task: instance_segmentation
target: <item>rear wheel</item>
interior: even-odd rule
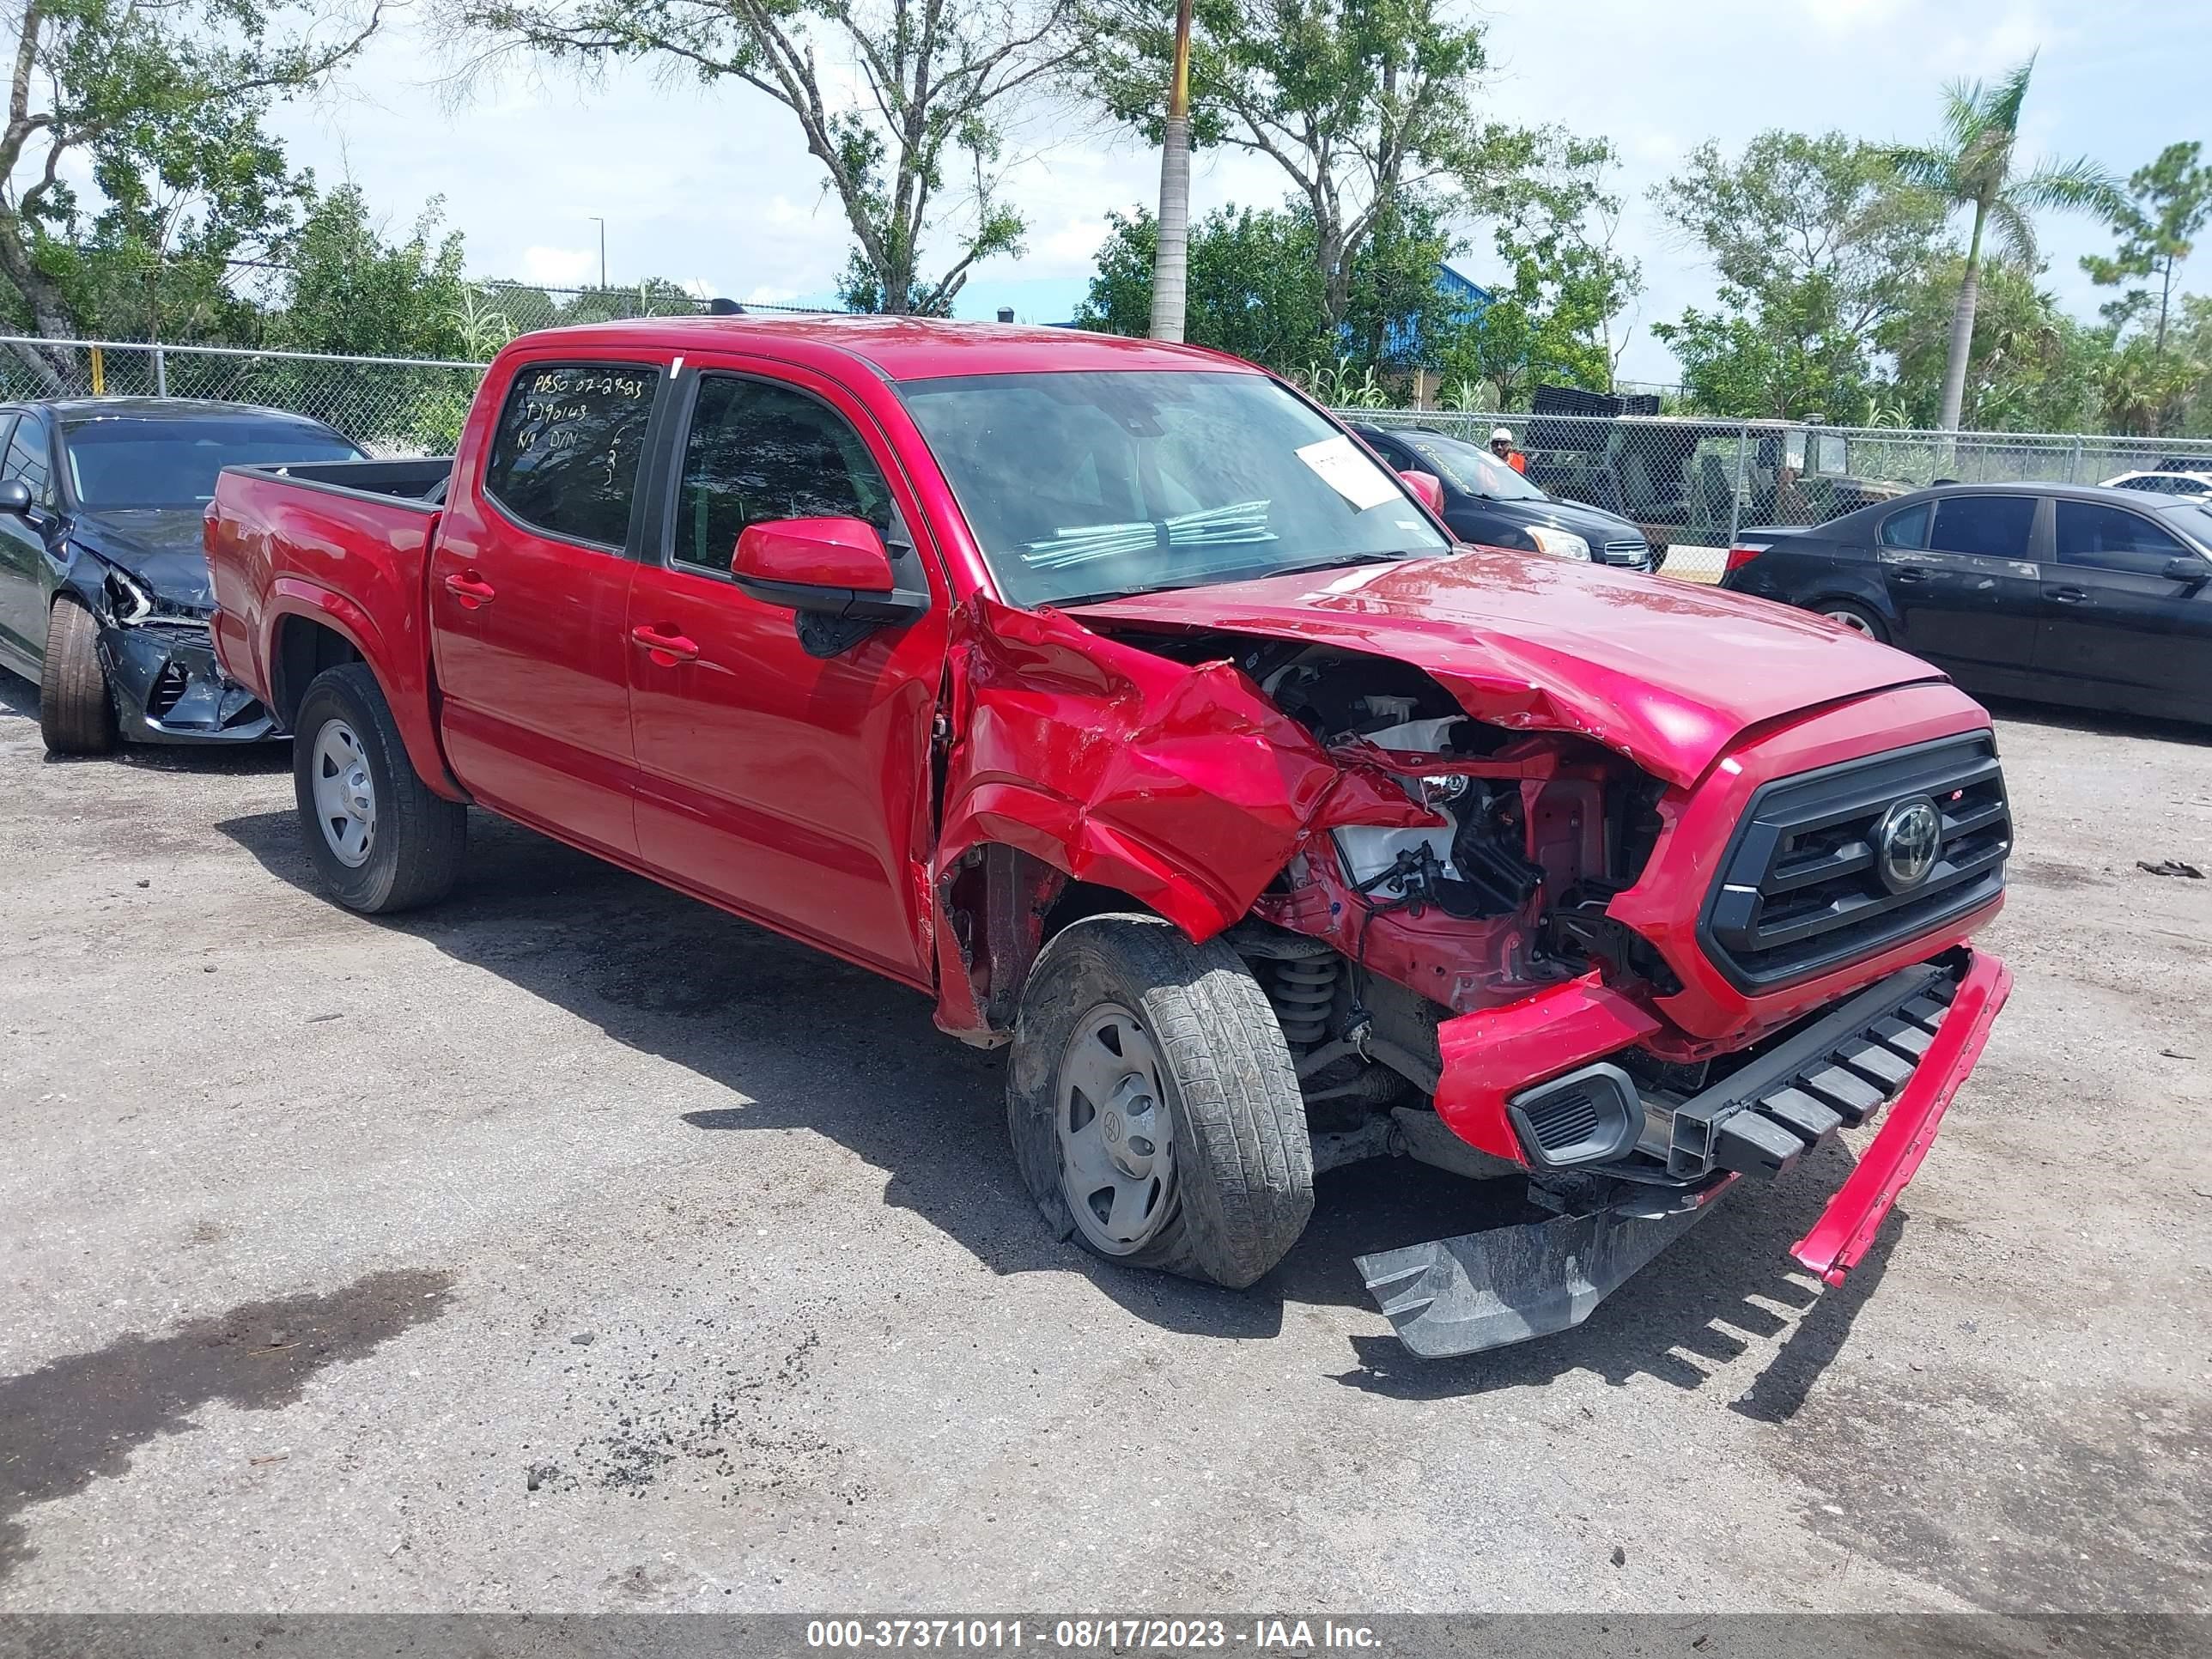
[[[1812,608],[1819,614],[1847,628],[1881,643],[1889,643],[1888,631],[1880,619],[1863,606],[1844,600],[1828,600],[1817,603]]]
[[[46,750],[55,755],[87,755],[109,752],[120,738],[115,710],[97,652],[99,625],[87,609],[65,595],[52,605],[45,644],[40,686],[40,726]]]
[[[355,662],[328,669],[309,684],[295,721],[295,792],[307,848],[324,887],[341,905],[368,914],[392,913],[434,902],[449,891],[459,874],[465,848],[466,808],[433,793],[413,768],[380,689],[367,665]]]
[[[1195,946],[1161,918],[1122,915],[1089,917],[1062,930],[1039,957],[1024,988],[1009,1072],[1009,1127],[1024,1181],[1049,1219],[1101,1257],[1240,1288],[1257,1280],[1294,1245],[1312,1211],[1313,1160],[1298,1084],[1273,1010],[1243,960],[1220,942]]]

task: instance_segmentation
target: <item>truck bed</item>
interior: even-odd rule
[[[430,711],[426,595],[428,562],[452,465],[447,458],[421,459],[228,467],[221,474],[206,518],[205,538],[216,607],[212,630],[216,657],[230,677],[250,688],[286,726],[314,665],[328,656],[290,650],[287,642],[296,623],[333,632],[377,668],[417,770],[434,781],[445,775]]]
[[[442,502],[454,459],[451,456],[345,462],[313,462],[226,467],[228,472],[302,483],[335,490],[416,501],[435,505]]]

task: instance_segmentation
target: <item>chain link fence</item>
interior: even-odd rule
[[[452,453],[485,366],[474,362],[348,356],[129,343],[61,341],[0,336],[0,398],[23,399],[95,396],[167,396],[261,405],[303,414],[325,422],[382,458]]]
[[[1484,447],[1499,425],[1511,431],[1530,483],[1555,496],[1588,503],[1627,518],[1668,548],[1667,574],[1717,581],[1738,532],[1757,526],[1809,526],[1940,481],[2100,483],[2131,472],[2212,471],[2212,440],[1934,431],[1654,416],[1605,416],[1358,409],[1337,411],[1347,421],[1437,432]]]
[[[1507,427],[1525,459],[1528,481],[1553,495],[1615,512],[1668,546],[1668,574],[1715,580],[1739,532],[1761,525],[1808,526],[1939,481],[2100,483],[2127,473],[2212,470],[2212,440],[1943,432],[1676,416],[1343,409],[1342,418],[1394,428],[1419,428],[1486,447],[1494,427]],[[485,366],[470,362],[329,356],[273,350],[0,337],[0,398],[17,399],[105,395],[192,398],[280,408],[324,421],[380,457],[451,453]]]

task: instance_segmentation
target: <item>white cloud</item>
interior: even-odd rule
[[[531,245],[523,251],[520,260],[522,278],[529,283],[561,287],[578,287],[596,275],[597,251]]]
[[[1732,149],[1770,125],[1902,138],[1931,135],[1945,78],[1996,75],[2042,47],[2026,127],[2033,152],[2096,155],[2123,175],[2180,137],[2201,100],[2196,58],[2173,49],[2172,0],[2106,0],[2091,22],[2069,23],[2052,0],[1708,0],[1689,7],[1639,0],[1467,0],[1488,23],[1494,79],[1485,114],[1612,136],[1624,155],[1622,246],[1646,268],[1643,319],[1658,320],[1711,301],[1712,276],[1663,232],[1646,194],[1706,137]],[[711,293],[819,298],[831,289],[852,245],[844,220],[786,110],[742,88],[702,89],[623,68],[588,88],[554,70],[493,89],[477,103],[447,112],[429,87],[442,70],[428,37],[410,27],[379,40],[337,98],[283,107],[275,119],[295,158],[328,181],[351,174],[381,217],[404,227],[431,195],[444,195],[448,222],[465,232],[471,273],[567,285],[598,276],[598,215],[604,215],[613,281],[692,271]],[[1158,153],[1127,131],[1052,109],[1037,112],[1011,140],[1007,198],[1031,223],[1024,257],[985,262],[962,295],[963,308],[986,316],[999,303],[1054,321],[1079,298],[1105,228],[1103,214],[1157,201]],[[1194,158],[1194,209],[1278,204],[1289,182],[1270,161],[1217,149]],[[2101,296],[2077,272],[2078,256],[2108,242],[2098,226],[2055,216],[2042,224],[2053,287],[2085,315]],[[1642,334],[1623,365],[1631,378],[1674,380],[1672,358]],[[1480,282],[1496,263],[1483,234],[1457,264]]]

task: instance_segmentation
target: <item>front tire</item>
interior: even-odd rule
[[[1039,956],[1024,988],[1009,1069],[1008,1127],[1024,1182],[1050,1221],[1103,1258],[1242,1289],[1255,1281],[1287,1254],[1313,1211],[1313,1158],[1297,1081],[1273,1009],[1242,958],[1220,941],[1194,946],[1164,919],[1135,914],[1086,917],[1060,932]]]
[[[295,795],[306,846],[323,887],[340,905],[368,915],[391,914],[432,902],[448,893],[459,875],[465,849],[466,809],[432,793],[415,770],[380,688],[367,665],[352,662],[326,670],[309,684],[295,720],[294,762]]]
[[[70,597],[63,596],[52,605],[42,661],[40,713],[41,733],[50,755],[93,755],[111,752],[119,741],[118,721],[97,650],[99,625],[89,611]]]

